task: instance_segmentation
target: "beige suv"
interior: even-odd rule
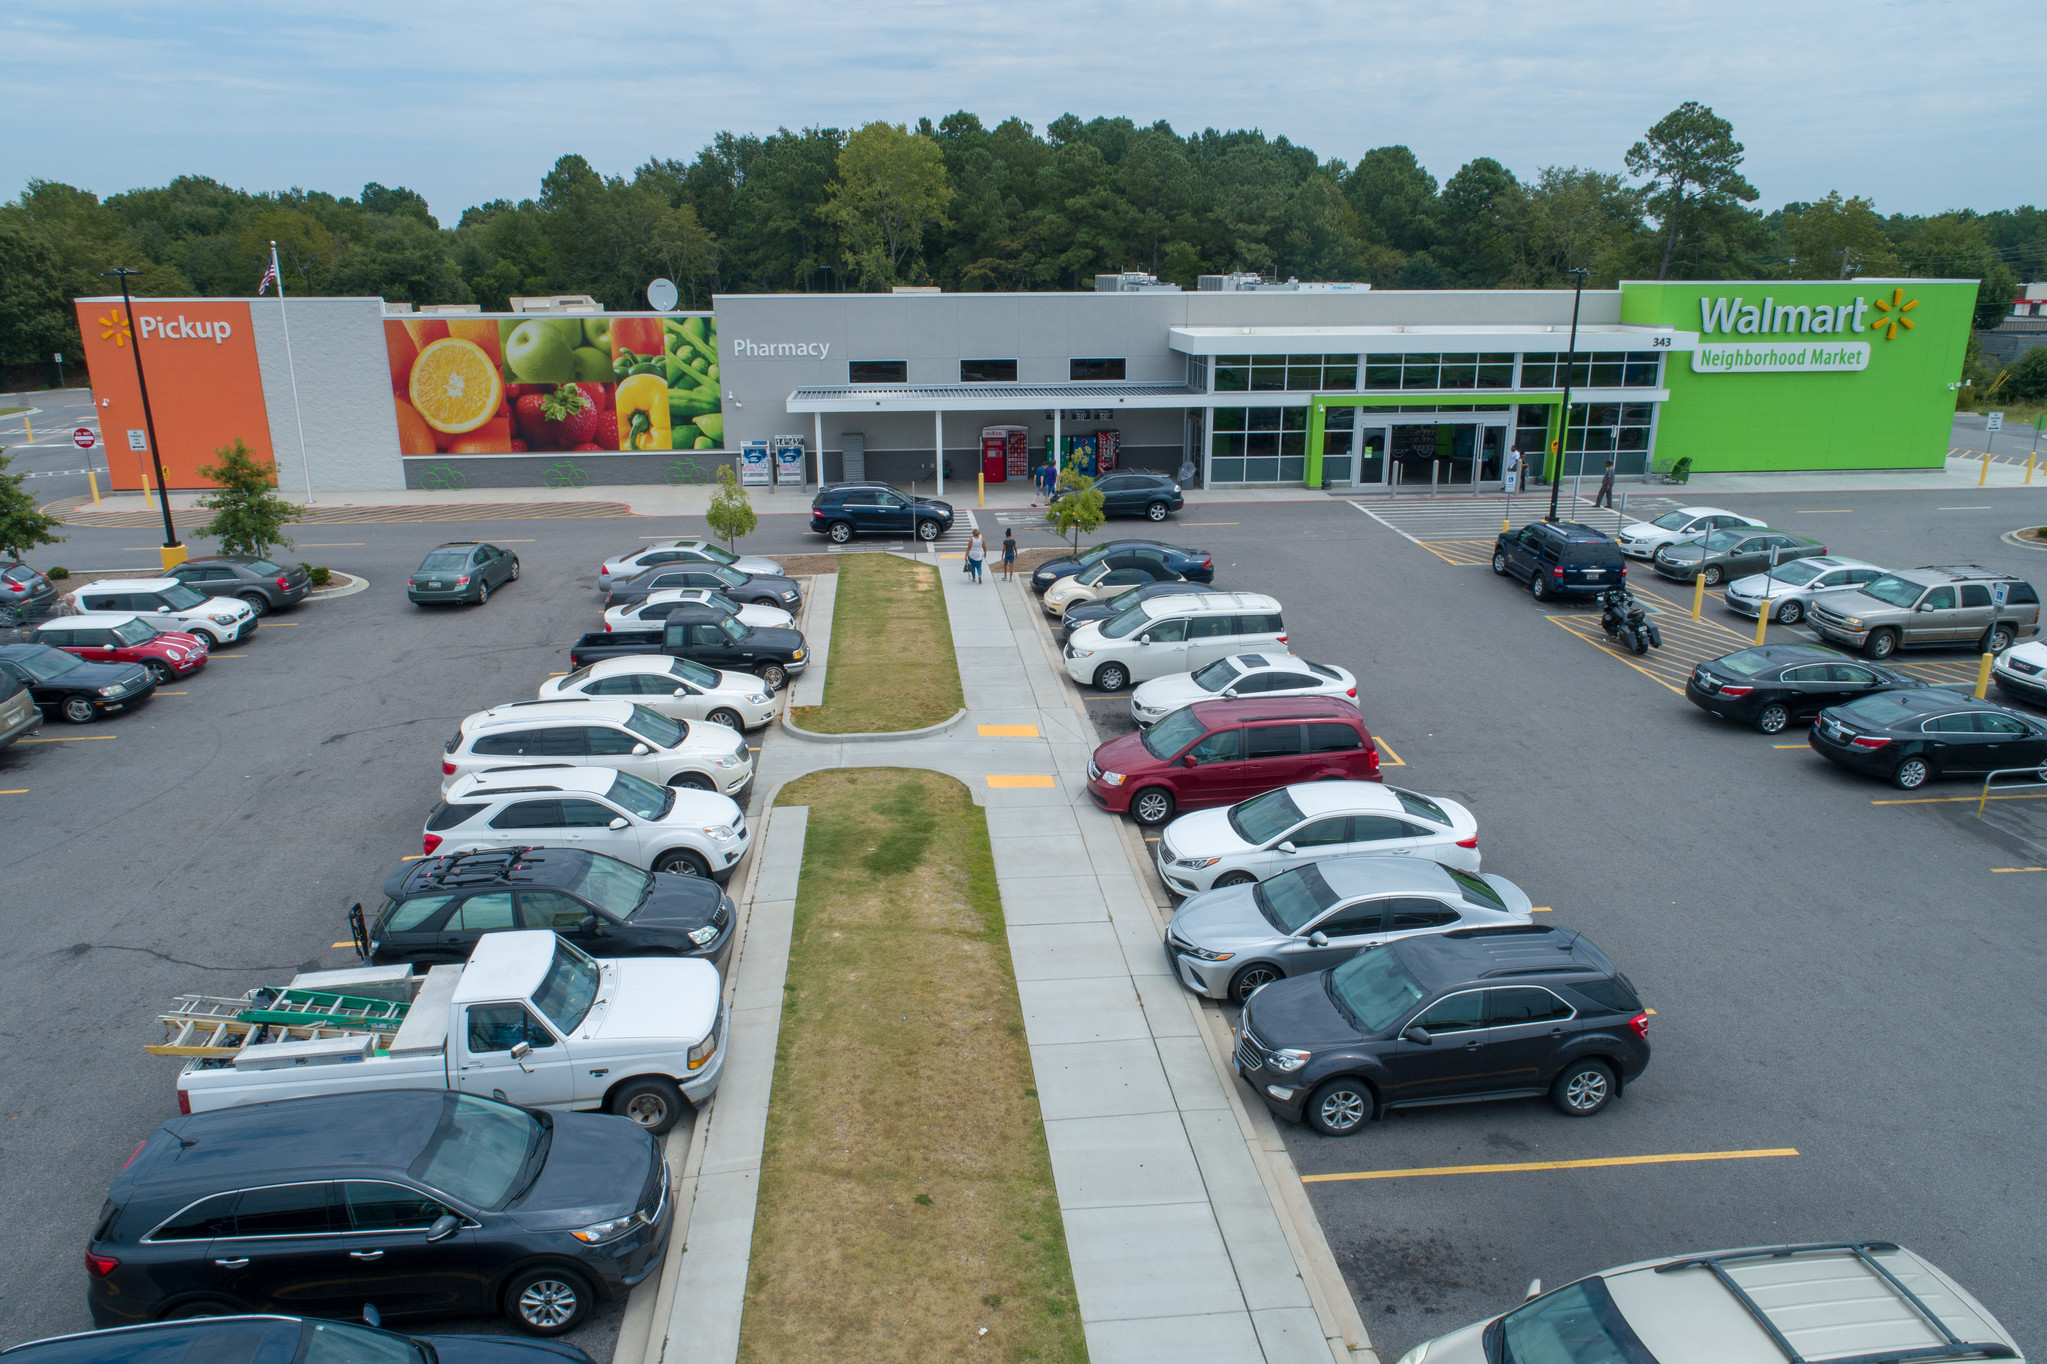
[[[2039,632],[2040,602],[2033,586],[2015,576],[1975,565],[1925,567],[1889,573],[1857,587],[1819,594],[1810,603],[1806,621],[1815,632],[1832,643],[1858,648],[1874,659],[1886,659],[1903,647],[1963,648],[1995,654]]]
[[[1872,1364],[1876,1361],[2023,1360],[2015,1340],[1969,1292],[1923,1258],[1890,1242],[1865,1242],[1753,1248],[1639,1262],[1595,1274],[1543,1295],[1538,1279],[1521,1307],[1415,1346],[1397,1364],[1488,1364],[1495,1361],[1622,1360],[1640,1364],[1805,1364]]]

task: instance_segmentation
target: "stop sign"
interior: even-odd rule
[[[96,435],[90,428],[78,427],[72,434],[72,440],[77,447],[83,449],[91,449],[96,443]]]

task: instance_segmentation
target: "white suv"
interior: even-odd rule
[[[498,772],[543,766],[592,766],[627,772],[654,784],[688,787],[732,796],[744,790],[752,778],[753,762],[743,737],[733,729],[703,721],[676,720],[624,698],[514,702],[468,716],[444,746],[442,791],[444,796],[461,777],[480,772]]]
[[[515,844],[576,848],[609,856],[646,870],[726,880],[751,842],[742,809],[729,797],[708,792],[660,787],[627,773],[599,767],[563,766],[473,774],[458,778],[427,820],[422,842],[428,856]]]
[[[203,636],[210,648],[245,640],[258,630],[256,614],[247,603],[237,598],[209,597],[175,578],[115,579],[104,580],[76,589],[66,597],[77,612],[133,612],[161,629]]]
[[[560,677],[551,678],[539,688],[539,700],[567,700],[587,697],[628,699],[679,721],[702,719],[735,730],[756,728],[772,721],[776,710],[773,698],[759,678],[752,673],[718,670],[690,660],[664,655],[631,655],[597,661]]]
[[[606,559],[599,568],[599,588],[608,588],[613,579],[629,579],[648,568],[673,564],[710,564],[728,568],[751,575],[786,576],[782,565],[775,561],[755,556],[736,555],[713,542],[697,539],[667,539],[655,541],[646,547]]]
[[[1105,692],[1119,692],[1127,683],[1194,671],[1236,653],[1271,650],[1284,655],[1287,641],[1279,603],[1269,596],[1236,591],[1157,597],[1137,604],[1109,621],[1083,623],[1069,635],[1063,657],[1067,673],[1076,683],[1092,684]]]

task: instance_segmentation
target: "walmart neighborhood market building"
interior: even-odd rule
[[[1404,291],[1207,277],[1195,292],[1107,275],[1095,292],[721,295],[700,318],[550,309],[498,315],[342,298],[270,299],[136,299],[131,330],[113,298],[77,303],[115,487],[139,488],[147,460],[133,356],[145,366],[169,485],[194,488],[213,448],[237,437],[276,461],[287,494],[429,487],[591,486],[682,482],[758,440],[801,444],[806,481],[859,477],[930,482],[941,450],[948,479],[1021,474],[1015,461],[983,456],[983,431],[1005,428],[1029,465],[1099,431],[1112,431],[1121,467],[1175,471],[1191,463],[1203,485],[1477,489],[1499,485],[1510,448],[1539,472],[1557,434],[1565,378],[1573,389],[1568,439],[1548,467],[1597,474],[1610,457],[1624,476],[1689,458],[1695,472],[1942,467],[1977,287],[1971,280],[1628,282],[1581,297],[1574,368],[1566,362],[1574,298],[1569,291]],[[667,335],[658,435],[640,403],[635,448],[541,448],[506,414],[464,433],[430,430],[408,413],[407,382],[434,341],[472,337],[505,379],[505,414],[522,377],[614,379],[598,444],[611,443],[630,368]],[[566,329],[562,350],[523,326]],[[484,362],[455,344],[432,355]]]

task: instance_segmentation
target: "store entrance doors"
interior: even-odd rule
[[[1468,492],[1502,486],[1504,455],[1509,441],[1508,414],[1441,414],[1412,418],[1364,417],[1362,413],[1356,440],[1357,486],[1413,491],[1431,488],[1445,492]]]

